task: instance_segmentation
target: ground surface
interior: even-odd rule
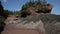
[[[32,24],[34,24],[41,20],[43,24],[43,31],[45,29],[46,34],[60,34],[60,15],[54,15],[54,14],[39,14],[39,15],[32,15],[24,18],[18,18],[18,19],[11,20],[10,23],[9,20],[6,22],[8,24],[5,29],[7,29],[5,31],[8,30],[10,32],[10,29],[15,32],[17,32],[15,31],[16,29],[15,29],[16,27],[15,27],[17,25],[20,26],[22,24],[23,25],[29,24],[33,26]],[[15,25],[11,25],[11,24],[15,24]],[[12,29],[15,29],[15,30]],[[32,22],[32,21],[34,21]],[[7,27],[9,27],[7,28]],[[8,22],[8,23],[7,22]],[[10,25],[10,26],[9,26]],[[28,26],[29,26],[29,25]],[[41,27],[41,26],[40,26]],[[41,30],[42,31],[42,30]],[[3,31],[4,32],[4,31]],[[10,33],[11,34],[11,33]]]

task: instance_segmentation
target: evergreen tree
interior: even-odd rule
[[[0,16],[3,16],[3,7],[1,1],[0,2]]]
[[[13,14],[13,12],[8,10],[4,10],[3,6],[2,5],[1,0],[0,3],[0,16],[5,17],[3,18],[7,18],[8,15]]]
[[[41,5],[41,1],[40,0],[36,0],[38,1],[35,1],[34,5],[37,6],[37,5]]]
[[[46,5],[47,4],[46,0],[43,0],[43,3],[41,4]]]
[[[4,29],[5,23],[4,22],[5,18],[2,16],[6,15],[4,13],[3,7],[1,3],[1,0],[0,2],[0,34],[1,34],[1,33]]]

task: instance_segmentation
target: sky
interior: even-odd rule
[[[29,1],[29,0],[0,0],[1,1],[2,1],[2,6],[3,4],[4,9],[13,11],[17,11],[21,9],[22,5]],[[53,5],[52,14],[55,14],[60,15],[60,0],[46,0],[47,2]]]

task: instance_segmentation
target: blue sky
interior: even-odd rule
[[[29,1],[29,0],[0,0],[1,1],[2,1],[2,6],[3,4],[4,9],[9,9],[7,10],[15,11],[20,10],[23,4]],[[52,13],[55,14],[59,14],[60,16],[60,0],[46,0],[47,2],[53,5]]]

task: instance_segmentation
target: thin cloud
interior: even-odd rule
[[[2,0],[5,2],[7,2],[7,0]]]

